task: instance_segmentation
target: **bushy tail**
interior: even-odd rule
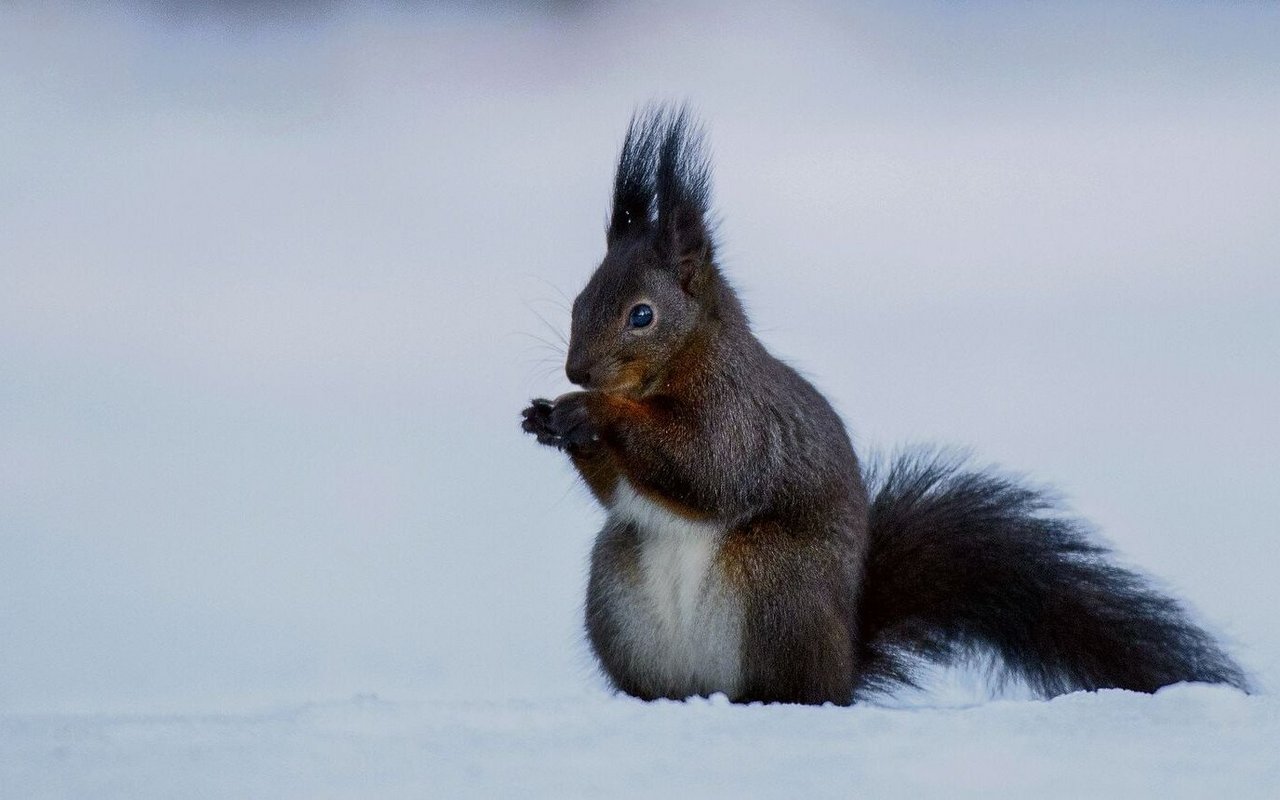
[[[1047,696],[1080,689],[1114,687],[1147,692],[1180,681],[1224,683],[1246,689],[1246,675],[1206,632],[1192,622],[1179,603],[1151,588],[1141,576],[1110,563],[1107,549],[1091,541],[1083,524],[1056,513],[1052,498],[1011,478],[969,468],[962,459],[924,450],[896,458],[882,475],[871,475],[870,550],[860,610],[862,641],[860,690],[875,691],[913,682],[913,669],[923,661],[946,663],[987,651],[999,657],[1008,671]]]

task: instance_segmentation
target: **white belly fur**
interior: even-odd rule
[[[651,679],[655,693],[679,696],[723,692],[733,698],[741,683],[742,610],[715,563],[726,533],[722,525],[683,518],[637,492],[626,480],[619,481],[610,513],[615,520],[632,524],[639,532],[639,583],[628,584],[614,605],[632,660],[640,673]]]

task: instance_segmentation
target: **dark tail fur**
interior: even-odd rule
[[[1180,681],[1223,683],[1246,689],[1246,675],[1206,632],[1193,623],[1179,603],[1151,588],[1143,577],[1110,563],[1108,550],[1092,541],[1082,523],[1058,514],[1052,498],[1009,477],[971,469],[959,458],[922,450],[893,460],[884,474],[871,476],[870,547],[861,608],[862,647],[860,691],[877,691],[913,681],[913,669],[922,662],[950,663],[987,650],[1000,658],[1007,670],[1047,696],[1074,690],[1114,687],[1146,692]]]

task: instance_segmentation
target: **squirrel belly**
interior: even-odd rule
[[[635,489],[624,477],[616,485],[606,525],[599,535],[593,552],[587,609],[588,631],[594,648],[615,681],[636,695],[648,698],[682,698],[721,692],[734,699],[742,686],[741,655],[744,609],[722,570],[721,555],[728,531],[719,523],[689,519]]]

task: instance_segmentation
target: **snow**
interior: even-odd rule
[[[1038,4],[799,2],[532,3],[74,3],[0,2],[0,798],[83,797],[725,795],[1275,797],[1280,642],[1276,487],[1280,485],[1280,158],[1280,4],[1179,2]],[[570,299],[600,258],[612,160],[632,108],[652,98],[688,99],[708,123],[723,261],[767,346],[809,375],[845,418],[860,451],[938,441],[1057,487],[1121,554],[1191,606],[1255,677],[1261,694],[1178,686],[1151,698],[1113,692],[1040,702],[968,687],[958,703],[943,673],[928,688],[850,709],[738,708],[711,701],[646,705],[607,694],[582,639],[586,555],[602,516],[563,458],[520,435],[517,414],[529,398],[566,391],[561,347]]]
[[[522,797],[978,797],[1275,798],[1280,784],[1275,745],[1280,739],[1280,704],[1275,697],[1248,697],[1228,688],[1181,684],[1149,696],[1120,691],[1068,695],[1046,702],[1000,701],[964,708],[733,706],[719,696],[706,700],[651,703],[596,695],[532,702],[397,703],[370,696],[244,715],[150,716],[33,715],[5,718],[0,724],[0,791],[6,797],[182,798],[227,797],[321,798]]]

